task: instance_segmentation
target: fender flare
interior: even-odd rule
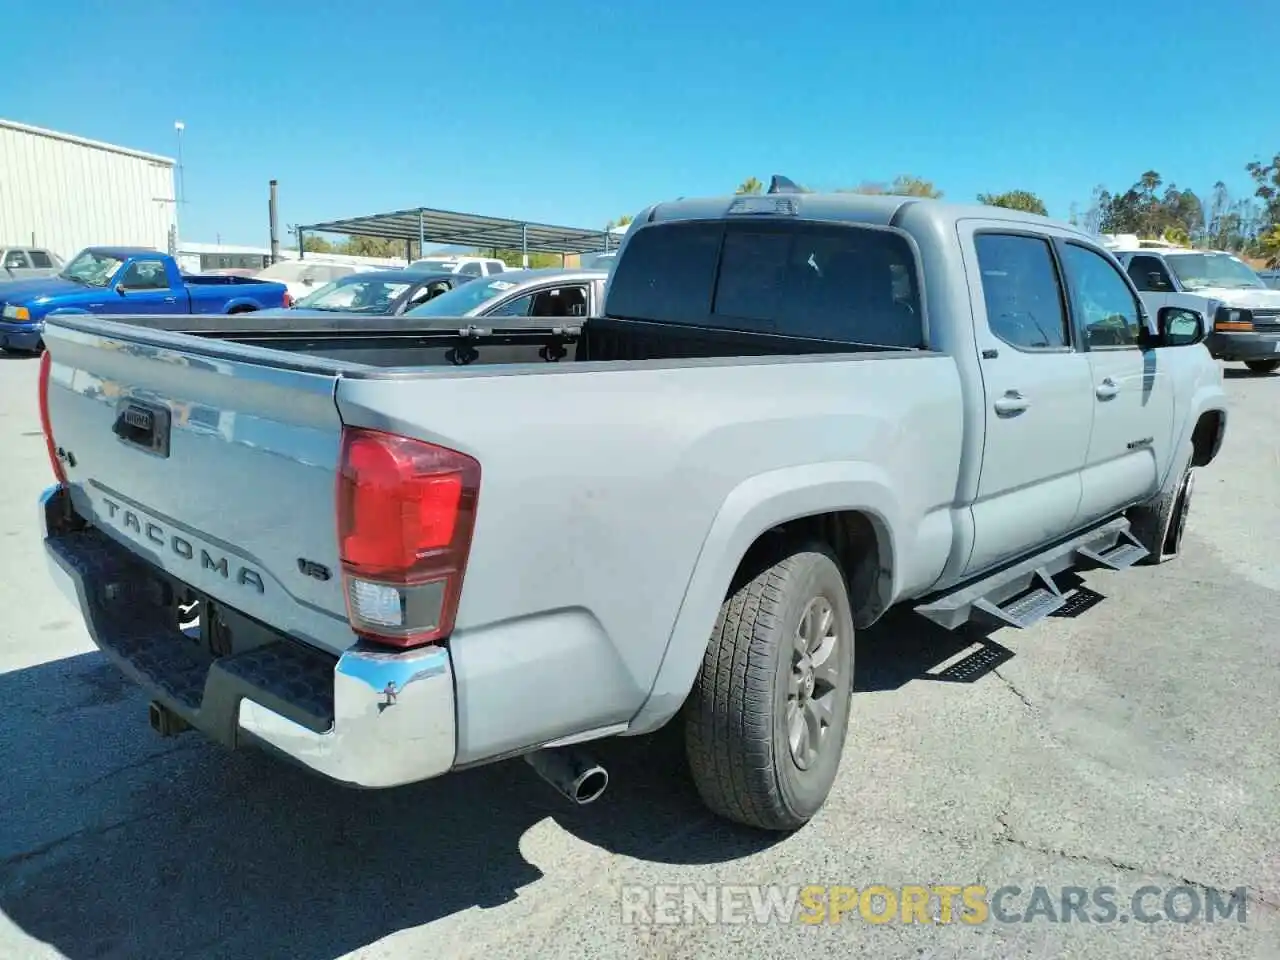
[[[629,723],[628,734],[650,732],[669,720],[680,708],[691,689],[711,637],[718,613],[735,574],[750,546],[771,529],[789,521],[834,512],[859,511],[870,517],[880,545],[880,566],[891,573],[880,578],[880,601],[886,608],[898,591],[900,570],[894,559],[901,555],[895,531],[901,530],[902,509],[889,478],[880,467],[864,462],[835,462],[785,468],[751,477],[729,492],[714,518],[698,554],[646,701]]]
[[[1220,426],[1215,437],[1206,462],[1212,461],[1219,454],[1226,432],[1229,416],[1224,394],[1220,386],[1209,384],[1198,384],[1188,405],[1188,415],[1183,418],[1180,431],[1173,449],[1178,452],[1186,448],[1193,448],[1193,435],[1200,421],[1206,413],[1214,413],[1220,417]],[[1162,490],[1170,484],[1180,482],[1180,476],[1174,476],[1178,471],[1180,458],[1175,456],[1172,461],[1162,484]]]

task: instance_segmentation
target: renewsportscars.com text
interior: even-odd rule
[[[1243,886],[1229,892],[1186,885],[1163,887],[1148,884],[1126,892],[1112,886],[1082,887],[951,885],[940,884],[891,886],[876,883],[865,887],[833,885],[691,885],[623,886],[620,901],[623,924],[738,924],[795,923],[820,926],[847,922],[925,924],[1131,923],[1183,923],[1246,922],[1248,893]]]

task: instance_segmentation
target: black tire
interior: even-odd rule
[[[1245,361],[1245,365],[1251,372],[1263,374],[1271,373],[1280,368],[1280,359],[1269,359],[1267,360],[1257,360]]]
[[[692,778],[706,806],[725,819],[766,830],[789,831],[800,828],[823,806],[836,776],[847,730],[853,673],[854,633],[845,577],[834,555],[825,544],[809,543],[783,552],[778,560],[733,591],[722,605],[703,664],[684,708],[685,747]],[[803,768],[804,742],[793,748],[788,725],[794,722],[798,740],[808,739],[798,728],[814,729],[803,721],[818,722],[819,746]],[[798,652],[803,634],[821,657],[804,657]],[[830,611],[830,644],[827,629],[816,629]],[[811,612],[814,616],[802,624],[802,617]]]
[[[1177,483],[1169,490],[1130,511],[1131,532],[1150,553],[1142,562],[1151,565],[1167,562],[1179,554],[1193,497],[1195,474],[1188,455]]]

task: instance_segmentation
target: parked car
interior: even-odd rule
[[[599,314],[603,308],[604,285],[608,277],[607,271],[575,268],[540,268],[527,270],[506,271],[499,277],[477,279],[407,312],[407,316],[424,319],[470,317],[515,318],[585,317]]]
[[[413,261],[409,265],[409,270],[439,273],[459,273],[471,276],[490,276],[511,269],[501,259],[473,257],[451,257],[429,257]]]
[[[343,277],[360,272],[363,268],[348,264],[322,262],[303,260],[283,260],[268,266],[257,272],[256,278],[260,280],[282,283],[288,290],[292,299],[296,302],[322,287]]]
[[[152,698],[151,724],[163,734],[194,727],[228,746],[263,744],[344,783],[386,788],[518,755],[575,803],[593,801],[609,780],[585,743],[680,724],[693,783],[718,815],[771,830],[797,829],[822,806],[838,769],[853,699],[854,635],[900,604],[952,629],[972,620],[1024,629],[1072,601],[1062,572],[1169,560],[1181,551],[1196,470],[1216,458],[1228,422],[1221,370],[1204,349],[1205,318],[1184,307],[1163,307],[1152,316],[1117,261],[1076,227],[1016,211],[891,196],[775,194],[665,202],[641,212],[618,253],[602,312],[575,325],[516,316],[411,329],[412,314],[363,337],[362,361],[335,359],[351,330],[297,338],[290,361],[232,330],[247,318],[208,319],[200,336],[177,332],[182,318],[50,318],[39,399],[56,483],[43,495],[44,545],[98,647]],[[108,368],[119,397],[109,409],[94,390]],[[199,424],[170,417],[183,404],[202,410]],[[179,617],[200,619],[196,640],[179,633]],[[405,336],[415,336],[422,364],[406,360]],[[484,289],[480,279],[434,302]]]
[[[1168,305],[1184,305],[1203,313],[1212,325],[1205,344],[1213,357],[1229,361],[1242,361],[1249,370],[1258,373],[1270,373],[1280,368],[1280,290],[1271,289],[1252,268],[1230,253],[1216,251],[1162,248],[1113,251],[1153,311]]]
[[[45,322],[51,313],[156,315],[160,314],[222,314],[246,312],[290,304],[284,285],[230,276],[183,276],[171,256],[147,249],[118,247],[89,247],[79,253],[57,276],[0,285],[0,350],[41,351]]]
[[[617,255],[617,251],[610,251],[599,253],[581,255],[581,266],[585,268],[610,270],[616,261]]]
[[[1269,288],[1280,289],[1280,270],[1269,270],[1259,272],[1259,276]]]
[[[0,248],[0,282],[15,280],[24,280],[53,275],[60,271],[65,265],[61,258],[51,251],[43,248],[29,247]]]
[[[472,277],[456,274],[427,274],[401,270],[397,271],[367,271],[345,276],[300,299],[291,309],[266,311],[262,315],[271,316],[286,312],[292,316],[340,313],[387,316],[397,316],[412,308],[430,301],[470,281]]]

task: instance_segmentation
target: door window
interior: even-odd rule
[[[52,268],[54,265],[51,258],[48,253],[42,250],[30,250],[28,253],[34,267],[40,269],[45,269]]]
[[[997,338],[1015,348],[1026,351],[1062,349],[1070,345],[1067,318],[1061,286],[1049,243],[1046,239],[1020,235],[981,233],[974,237],[989,328]]]
[[[458,272],[465,275],[474,276],[482,276],[484,272],[481,264],[476,262],[469,262],[462,265]]]
[[[1063,246],[1063,262],[1073,308],[1090,348],[1137,347],[1142,326],[1140,304],[1121,273],[1104,256],[1074,243]]]
[[[1132,258],[1129,262],[1126,272],[1139,291],[1165,293],[1174,291],[1174,286],[1168,271],[1159,257],[1140,255]]]
[[[138,261],[129,266],[118,285],[122,288],[130,290],[167,290],[169,286],[168,279],[164,268],[164,264],[158,261]]]
[[[585,286],[568,286],[541,291],[535,294],[530,315],[538,317],[581,317],[586,315],[587,296]]]
[[[25,253],[20,250],[12,250],[5,255],[4,264],[5,269],[13,270],[22,269],[27,269],[29,266]]]
[[[505,317],[528,316],[534,295],[530,294],[509,301],[487,313],[488,316]]]

